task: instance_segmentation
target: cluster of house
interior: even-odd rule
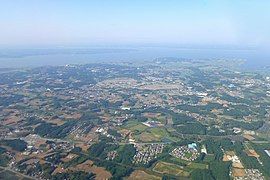
[[[152,159],[157,158],[157,155],[163,152],[164,144],[142,144],[144,145],[138,144],[136,144],[134,145],[136,149],[136,153],[133,158],[133,163],[137,164],[140,163],[145,164],[149,163]]]
[[[107,153],[106,161],[107,160],[114,160],[117,155],[117,151],[111,151]]]
[[[116,138],[116,137],[108,133],[109,128],[107,127],[100,127],[98,128],[97,128],[95,132],[98,133],[99,133],[109,138],[111,138],[115,140]]]
[[[245,176],[241,177],[235,177],[234,180],[263,180],[265,179],[262,173],[257,169],[245,169]]]
[[[178,158],[188,161],[194,161],[199,155],[200,154],[197,149],[197,145],[196,143],[192,143],[185,146],[181,146],[174,149],[170,154],[175,157]]]

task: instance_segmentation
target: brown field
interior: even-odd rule
[[[230,160],[234,155],[235,157],[235,152],[233,151],[225,151],[223,157],[223,161],[232,161]]]
[[[38,107],[41,105],[41,101],[38,99],[32,99],[34,100],[30,100],[29,103],[30,106],[33,106],[37,108]]]
[[[257,153],[255,150],[252,150],[250,149],[245,151],[248,156],[255,157],[257,158],[261,156],[258,154]]]
[[[235,154],[235,152],[233,151],[227,151],[224,153],[230,156],[234,156]]]
[[[235,169],[236,168],[243,169],[244,168],[242,164],[242,163],[233,162],[232,165]]]
[[[118,87],[127,88],[131,88],[137,85],[137,80],[130,78],[116,78],[112,79],[108,79],[98,83],[97,84],[98,87],[109,88]]]
[[[104,111],[100,113],[102,115],[99,116],[103,122],[109,122],[111,120],[111,116],[107,113],[105,113]]]
[[[78,164],[75,168],[74,166],[74,170],[79,170],[87,172],[91,172],[92,164],[93,166],[93,161],[89,160],[85,161],[84,163],[80,164]]]
[[[41,165],[46,164],[46,161],[41,159],[40,160],[39,162]]]
[[[244,137],[244,138],[250,141],[252,141],[256,139],[252,136],[248,134],[246,134],[242,136]]]
[[[106,171],[106,169],[102,167],[92,166],[91,171],[92,172],[95,174],[96,174],[96,178],[94,179],[98,180],[101,180],[110,179],[112,176],[110,172]]]
[[[46,97],[52,97],[53,95],[54,94],[50,92],[46,92],[42,94]]]
[[[130,135],[131,131],[130,130],[121,128],[119,131],[123,137],[128,137]]]
[[[58,173],[62,173],[67,172],[67,169],[65,169],[59,166],[57,166],[57,167],[52,173],[52,175],[54,175]]]
[[[65,119],[80,119],[82,115],[79,113],[75,113],[71,114],[64,114]]]
[[[26,158],[26,156],[22,155],[23,154],[19,152],[15,154],[15,162],[18,162]],[[11,150],[11,152],[12,152],[12,151]]]
[[[6,119],[5,117],[4,121],[2,122],[3,124],[4,125],[11,125],[17,123],[22,120],[19,116],[20,115],[14,114],[9,115]]]
[[[39,145],[46,144],[46,140],[44,139],[39,139],[35,141],[34,146],[34,147],[38,148],[41,146]]]
[[[160,177],[148,174],[145,172],[141,170],[136,170],[126,179],[131,180],[161,180],[162,178]]]
[[[65,157],[60,160],[64,162],[68,162],[77,157],[78,157],[78,155],[70,153]]]
[[[106,169],[102,167],[98,167],[92,164],[94,163],[90,160],[88,160],[83,163],[76,166],[77,167],[70,168],[70,170],[80,171],[91,172],[95,174],[96,174],[96,178],[94,179],[98,180],[101,180],[110,179],[112,176],[110,172],[106,171]]]
[[[83,150],[81,151],[85,151],[86,152],[89,148],[91,146],[85,143],[76,143],[76,147],[79,147]]]
[[[39,154],[38,157],[42,159],[47,158],[45,157],[50,156],[56,153],[54,151],[50,151],[48,152]]]
[[[70,138],[75,140],[78,141],[85,142],[89,142],[98,140],[98,134],[90,132],[91,133],[89,133],[85,135],[78,136],[72,135],[69,136]]]
[[[234,168],[233,167],[232,172],[233,177],[241,177],[245,176],[245,170],[243,169]]]
[[[66,122],[60,119],[46,119],[45,121],[48,123],[56,124],[56,125],[60,126],[64,124]]]
[[[74,167],[72,167],[65,169],[60,166],[57,167],[52,174],[54,175],[54,174],[66,172],[71,171],[78,171],[91,172],[95,174],[96,175],[95,179],[98,180],[103,180],[110,179],[112,177],[111,173],[105,170],[105,168],[101,167],[99,167],[95,166],[91,160],[90,160],[85,161],[85,162]]]
[[[140,134],[139,139],[140,141],[145,142],[157,141],[160,139],[154,136],[153,135],[153,134],[146,132],[142,132],[144,133]]]
[[[157,118],[162,114],[160,113],[154,113],[149,112],[142,114],[145,116],[143,117],[150,118]]]
[[[230,161],[225,153],[223,156],[223,161],[226,161],[224,162],[229,161]]]
[[[168,84],[162,83],[164,84],[159,83],[161,84],[149,84],[140,86],[139,89],[148,90],[165,90],[178,89],[182,88],[182,86],[175,84]]]

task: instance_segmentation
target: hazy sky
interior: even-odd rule
[[[270,47],[270,0],[180,0],[0,0],[0,46],[31,45],[41,45],[56,44],[60,45],[77,44],[110,44],[145,43],[168,44],[215,45],[261,46]]]

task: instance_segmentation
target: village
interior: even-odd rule
[[[70,65],[55,67],[48,67],[27,70],[23,76],[14,72],[4,74],[0,79],[0,121],[0,157],[1,166],[16,172],[18,176],[24,175],[41,179],[48,179],[65,176],[74,175],[79,172],[88,177],[116,177],[120,178],[138,176],[142,174],[160,178],[167,176],[177,178],[181,177],[190,178],[198,176],[197,172],[210,174],[218,179],[223,178],[244,179],[250,177],[263,178],[269,176],[267,169],[269,165],[269,144],[267,137],[270,126],[265,120],[269,117],[269,108],[270,98],[267,94],[270,81],[268,77],[244,73],[225,67],[225,60],[213,64],[206,61],[184,61],[159,59],[143,64],[108,64]],[[222,169],[219,174],[215,174],[211,168],[219,164]],[[199,79],[203,75],[205,79]],[[167,68],[163,69],[164,63]]]

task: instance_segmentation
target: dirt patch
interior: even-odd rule
[[[63,124],[66,122],[60,119],[49,119],[44,121],[48,122],[46,123],[50,123],[55,124],[59,126],[63,125]]]
[[[35,164],[39,162],[39,159],[33,159],[35,158],[31,159],[30,159],[22,163],[23,164],[27,164],[27,165],[31,164]]]
[[[232,175],[235,177],[244,177],[246,174],[244,169],[233,168],[232,171]]]
[[[78,155],[70,153],[65,157],[60,160],[64,162],[65,162],[65,163],[70,161],[75,158],[79,156]]]
[[[71,138],[77,141],[87,142],[91,142],[97,140],[98,138],[98,134],[90,132],[90,133],[82,135],[79,136],[75,135],[70,136]]]
[[[90,145],[85,143],[76,143],[76,145],[74,146],[79,147],[83,150],[81,151],[85,151],[85,152],[89,149]]]
[[[106,169],[102,167],[92,166],[91,171],[92,172],[95,174],[96,174],[96,178],[94,179],[98,180],[102,180],[109,179],[112,177],[111,173],[105,170]]]
[[[160,139],[158,138],[157,138],[150,133],[146,132],[143,132],[139,137],[140,141],[145,142],[157,141]]]
[[[5,119],[4,120],[2,123],[4,124],[2,125],[10,125],[15,124],[22,120],[17,114],[13,114],[11,115],[10,115]]]
[[[93,161],[89,160],[85,161],[84,163],[80,164],[79,163],[76,167],[76,170],[79,170],[87,172],[91,172],[92,164],[93,166]]]
[[[226,151],[225,154],[231,156],[235,156],[235,152],[233,151]]]
[[[223,156],[223,161],[226,161],[224,162],[229,161],[230,161],[225,153]]]
[[[244,168],[242,164],[242,163],[237,162],[233,162],[232,165],[234,168],[238,168],[243,169]]]
[[[53,172],[52,175],[54,175],[58,173],[62,173],[67,172],[67,169],[65,169],[62,167],[58,166]]]
[[[146,112],[148,113],[143,113],[144,117],[149,118],[157,118],[162,114],[160,113],[156,113]]]
[[[67,119],[76,119],[74,120],[79,119],[80,119],[82,115],[79,113],[76,113],[72,114],[64,114],[64,118]]]
[[[242,136],[244,137],[244,138],[250,141],[252,141],[256,139],[252,136],[248,134],[246,134]]]
[[[93,173],[96,175],[96,180],[101,180],[110,179],[112,177],[111,173],[106,170],[106,169],[102,167],[98,167],[94,165],[93,166],[93,161],[89,160],[88,160],[83,163],[71,168],[69,168],[69,170],[76,171],[92,172]]]
[[[249,156],[258,158],[259,157],[261,156],[258,154],[257,153],[255,150],[246,150],[246,154]]]
[[[181,85],[173,84],[159,83],[155,83],[157,84],[150,84],[142,85],[137,89],[148,90],[168,90],[177,89],[181,89],[182,87]]]

